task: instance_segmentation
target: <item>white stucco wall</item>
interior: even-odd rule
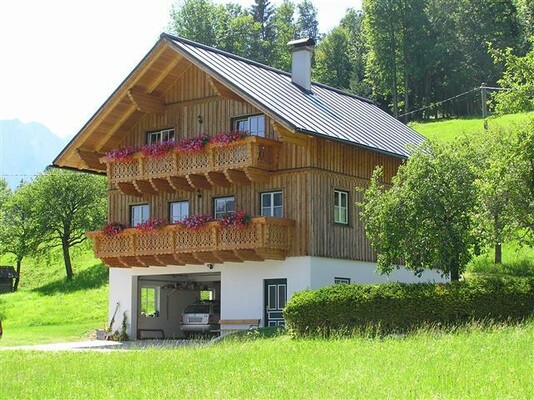
[[[221,319],[261,319],[263,326],[264,312],[264,279],[287,278],[287,295],[288,301],[294,292],[310,288],[310,257],[294,257],[281,261],[270,260],[261,262],[225,263],[221,275],[221,291],[222,295],[221,314]]]
[[[368,284],[392,282],[402,282],[406,283],[425,282],[446,282],[448,280],[441,277],[439,273],[432,271],[425,271],[420,279],[410,271],[403,268],[398,270],[393,271],[390,275],[380,275],[376,270],[376,263],[316,257],[310,257],[311,269],[311,288],[316,289],[334,283],[334,277],[350,278],[350,284]]]

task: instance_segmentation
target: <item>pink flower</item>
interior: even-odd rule
[[[185,153],[189,154],[198,152],[203,151],[205,146],[209,143],[210,139],[207,135],[204,134],[196,138],[184,139],[177,143],[176,148],[179,152]]]
[[[188,229],[195,230],[196,230],[200,229],[204,227],[204,225],[213,220],[211,216],[205,215],[194,215],[186,218],[182,221],[177,222],[178,225]]]
[[[226,133],[221,133],[211,138],[210,143],[216,146],[221,147],[226,146],[233,143],[243,139],[247,134],[243,132],[237,131],[233,131]]]
[[[124,162],[129,161],[132,157],[132,155],[136,153],[137,149],[135,148],[126,146],[126,147],[119,149],[110,151],[105,153],[106,158],[110,161],[113,162]]]
[[[127,228],[127,225],[117,222],[108,222],[101,230],[102,234],[109,237],[113,237],[119,234],[125,229]]]
[[[238,228],[242,229],[246,227],[249,223],[251,219],[249,215],[248,215],[243,211],[237,211],[232,214],[229,214],[219,219],[219,226],[222,228]]]
[[[164,219],[154,218],[155,219],[150,219],[139,224],[135,226],[136,229],[140,231],[147,232],[153,232],[161,228],[166,225],[166,221]]]
[[[141,151],[146,157],[159,158],[163,157],[170,153],[176,148],[177,144],[174,140],[168,140],[170,141],[165,141],[157,143],[148,144],[142,147]]]

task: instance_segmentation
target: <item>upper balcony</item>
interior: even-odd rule
[[[90,232],[86,235],[93,239],[95,256],[101,259],[106,264],[113,267],[139,267],[231,262],[260,261],[267,259],[283,260],[292,246],[292,233],[294,221],[285,218],[263,217],[251,218],[250,224],[241,228],[222,228],[216,220],[208,223],[200,229],[190,229],[176,225],[167,225],[157,230],[149,232],[144,232],[134,228],[129,228],[114,236],[106,236],[100,231]]]
[[[254,181],[266,181],[269,177],[269,171],[277,170],[281,142],[256,136],[248,136],[238,141],[221,146],[208,143],[202,151],[190,153],[178,152],[174,151],[159,157],[149,157],[139,152],[126,161],[116,162],[105,157],[100,160],[107,165],[107,173],[111,184],[117,186],[122,193],[129,195],[140,196],[144,194],[156,194],[163,191],[172,192],[178,190],[194,191],[200,189],[209,189],[213,186],[229,186],[233,184],[248,184]]]

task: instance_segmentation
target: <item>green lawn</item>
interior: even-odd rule
[[[483,130],[484,124],[483,119],[454,119],[435,122],[415,123],[411,123],[410,127],[429,139],[444,140],[452,140],[457,136],[465,133],[468,134],[477,132]],[[521,113],[488,118],[488,125],[490,128],[495,127],[506,127],[525,124],[528,120],[534,118],[534,112],[528,113]]]
[[[68,341],[76,341],[87,337],[97,329],[105,326],[107,319],[108,269],[93,258],[90,249],[84,246],[74,251],[73,264],[75,279],[66,283],[62,260],[55,251],[47,259],[29,260],[23,266],[21,284],[18,292],[0,295],[0,305],[4,314],[2,322],[4,333],[0,346],[7,346]],[[4,258],[1,262],[9,264],[9,260]]]
[[[533,363],[532,340],[534,332],[534,321],[520,326],[477,328],[450,333],[425,332],[402,338],[370,339],[361,338],[324,340],[294,339],[284,336],[253,341],[237,342],[226,341],[218,345],[170,350],[116,351],[108,353],[90,352],[44,352],[12,351],[0,352],[0,399],[52,398],[84,398],[149,399],[178,398],[296,398],[407,399],[530,399],[533,395]]]

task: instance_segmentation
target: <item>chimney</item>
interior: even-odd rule
[[[291,46],[292,56],[292,70],[291,75],[293,83],[299,86],[303,89],[309,92],[311,91],[311,64],[312,52],[316,42],[311,38],[303,38],[301,39],[297,39],[289,42],[287,46]]]

